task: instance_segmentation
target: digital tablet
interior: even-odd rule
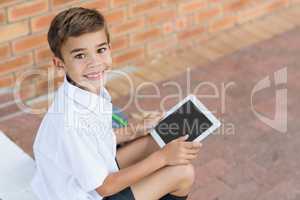
[[[179,137],[183,136],[187,134],[189,135],[186,141],[201,141],[218,128],[221,124],[219,120],[193,95],[189,95],[168,111],[162,119],[150,132],[155,141],[162,147],[166,144],[175,139]]]

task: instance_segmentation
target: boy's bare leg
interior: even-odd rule
[[[165,167],[146,177],[140,181],[133,185],[131,187],[136,200],[158,200],[163,196],[169,193],[173,195],[180,196],[185,196],[189,193],[195,178],[195,174],[193,165],[187,164],[188,165],[183,165],[169,166]]]
[[[147,135],[130,142],[121,147],[118,148],[117,153],[117,160],[120,167],[120,168],[124,168],[129,166],[145,158],[152,153],[160,148],[156,142],[154,140],[151,135]]]
[[[136,200],[156,200],[169,193],[178,196],[186,196],[189,192],[192,185],[195,177],[194,168],[192,164],[184,165],[168,166],[161,169],[146,177],[135,184],[131,186],[133,192]],[[121,169],[129,166],[143,159],[160,148],[151,136],[147,135],[131,142],[122,147],[119,148],[117,152],[117,159]]]

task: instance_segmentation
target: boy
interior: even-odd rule
[[[104,18],[98,11],[82,8],[71,8],[60,13],[53,19],[48,34],[49,45],[54,55],[53,62],[55,66],[64,70],[66,75],[63,83],[58,90],[51,106],[43,119],[34,143],[34,153],[36,161],[37,171],[32,183],[33,189],[39,199],[44,200],[127,200],[186,199],[194,180],[194,169],[190,162],[196,158],[201,144],[194,142],[186,142],[184,137],[174,140],[161,149],[147,133],[147,128],[139,130],[121,128],[114,131],[112,127],[112,106],[110,96],[104,86],[104,80],[112,64],[109,33]],[[153,117],[147,120],[150,127],[159,121]],[[116,143],[128,142],[123,146],[116,150]]]

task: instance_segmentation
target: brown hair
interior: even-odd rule
[[[107,42],[110,43],[110,38],[105,18],[101,13],[96,10],[79,7],[75,7],[61,12],[55,16],[51,23],[48,33],[48,42],[51,50],[55,56],[63,60],[61,52],[61,48],[63,44],[67,39],[67,38],[72,36],[75,37],[79,36],[85,33],[89,33],[104,29],[107,38]]]

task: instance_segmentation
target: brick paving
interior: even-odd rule
[[[300,150],[299,124],[300,110],[298,104],[300,97],[298,93],[299,88],[300,67],[298,59],[298,55],[300,48],[300,28],[297,28],[266,41],[243,49],[235,53],[208,64],[193,68],[190,72],[190,91],[192,91],[201,83],[208,81],[217,87],[220,93],[222,84],[235,83],[225,92],[225,106],[222,105],[222,97],[207,98],[203,95],[215,94],[211,87],[203,87],[195,92],[202,102],[220,118],[224,126],[221,131],[206,139],[199,159],[195,162],[197,173],[197,179],[190,199],[195,200],[201,199],[212,200],[256,199],[261,200],[273,199],[284,200],[296,200],[300,199],[299,175],[300,159],[297,154]],[[251,91],[258,82],[268,76],[274,82],[273,72],[286,68],[288,80],[287,84],[267,88],[255,95],[253,99],[253,107],[270,118],[274,117],[275,109],[275,90],[287,88],[288,132],[282,133],[266,125],[255,116],[251,108]],[[158,84],[161,96],[157,98],[138,100],[138,106],[132,102],[126,112],[131,113],[138,112],[141,108],[146,111],[157,110],[162,101],[164,107],[168,108],[176,102],[176,98],[165,99],[170,95],[176,94],[177,88],[165,86],[170,82],[179,84],[184,96],[188,93],[187,72]],[[142,90],[141,94],[154,94],[154,90],[151,86]],[[123,97],[114,102],[119,105],[124,105],[130,97]],[[233,125],[234,131],[232,132],[229,125]]]
[[[147,110],[159,110],[159,105],[163,102],[163,106],[168,108],[176,102],[176,98],[165,99],[169,94],[176,94],[177,88],[166,85],[171,83],[180,85],[184,96],[195,89],[200,83],[209,82],[215,86],[221,96],[209,98],[203,95],[213,95],[215,91],[210,86],[204,86],[194,92],[206,106],[216,114],[224,126],[215,134],[203,141],[203,146],[200,156],[195,162],[197,178],[189,199],[194,200],[242,200],[300,200],[300,159],[299,155],[300,149],[299,125],[300,111],[298,104],[300,98],[299,94],[300,64],[298,58],[300,50],[300,36],[299,18],[294,18],[300,15],[296,7],[268,18],[262,19],[257,23],[250,23],[237,29],[233,29],[198,42],[186,49],[178,50],[171,54],[163,55],[151,64],[151,68],[130,76],[135,78],[136,87],[147,78],[156,82],[160,89],[161,97],[145,99],[138,101],[140,108]],[[256,84],[269,75],[271,82],[271,87],[256,93],[253,99],[253,108],[271,119],[275,113],[275,90],[287,88],[288,132],[282,133],[266,125],[255,116],[251,108],[251,92]],[[32,142],[41,118],[37,115],[22,114],[0,123],[0,129],[28,153],[32,156]],[[288,80],[286,84],[274,86],[274,72],[286,68]],[[120,97],[117,86],[111,88],[115,94],[113,103],[122,107],[128,100],[130,96],[125,93]],[[138,113],[138,107],[133,102],[124,110],[132,117],[131,113]],[[145,94],[153,94],[153,87],[145,87],[141,92]],[[229,86],[223,96],[221,93],[223,84]],[[185,66],[191,67],[189,72]],[[187,76],[191,77],[187,83]]]

